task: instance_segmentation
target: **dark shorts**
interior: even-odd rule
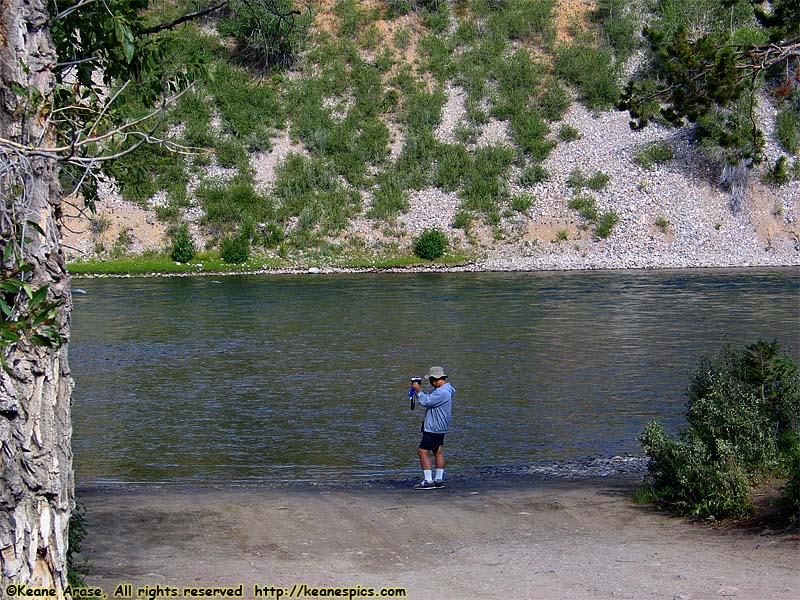
[[[439,433],[424,432],[418,448],[435,452],[439,447],[443,445],[445,434],[443,433]]]

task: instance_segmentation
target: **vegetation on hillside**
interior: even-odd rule
[[[145,147],[106,166],[125,198],[147,206],[158,191],[164,200],[155,205],[159,218],[178,230],[192,201],[204,209],[203,227],[212,250],[225,239],[245,236],[255,252],[284,256],[333,244],[342,252],[359,251],[338,234],[368,205],[367,217],[384,222],[388,239],[403,235],[394,222],[408,207],[409,192],[432,186],[458,194],[461,205],[456,224],[468,229],[477,218],[497,227],[503,214],[511,214],[521,202],[508,192],[510,174],[521,172],[520,184],[532,184],[546,175],[541,164],[559,143],[569,143],[576,133],[556,125],[575,96],[593,111],[611,109],[622,99],[642,126],[654,118],[679,123],[678,114],[697,121],[701,143],[725,156],[755,156],[757,148],[745,149],[729,125],[738,118],[742,94],[716,97],[722,104],[698,117],[680,104],[674,85],[669,112],[659,100],[642,101],[642,93],[663,89],[662,71],[672,64],[662,45],[705,35],[715,36],[729,24],[730,31],[719,43],[767,40],[778,29],[755,17],[748,0],[654,3],[631,0],[600,0],[594,10],[557,30],[554,0],[395,0],[363,2],[336,0],[332,6],[295,0],[244,3],[232,0],[213,19],[185,22],[151,36],[166,65],[191,65],[197,84],[178,99],[156,131],[193,151],[178,154],[160,145]],[[796,151],[800,103],[797,81],[780,81],[776,67],[759,72],[759,85],[772,85],[781,103],[778,136],[787,152]],[[269,189],[257,186],[251,155],[271,148],[272,139],[287,130],[298,149],[279,166]],[[442,118],[447,85],[464,90],[466,111],[451,142],[440,142],[434,133]],[[639,32],[644,24],[651,57],[639,80],[621,97],[621,65],[639,48]],[[152,2],[143,14],[144,25],[161,23],[194,8],[194,1]],[[507,123],[509,144],[476,145],[481,131],[491,118]],[[143,114],[147,90],[133,86],[121,93],[130,116]],[[609,213],[584,220],[597,225],[597,238],[609,235],[617,217]]]

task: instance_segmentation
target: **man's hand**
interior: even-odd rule
[[[419,382],[414,381],[411,385],[412,389],[417,393],[420,393],[421,391],[421,387]]]

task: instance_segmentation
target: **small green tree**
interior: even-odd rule
[[[298,53],[302,50],[307,30],[312,20],[309,4],[291,0],[228,0],[229,15],[219,22],[220,33],[233,36],[241,43],[243,55],[254,62],[260,63],[265,67],[290,67],[295,61]]]
[[[415,255],[426,260],[434,260],[442,256],[449,243],[446,234],[439,230],[439,229],[426,229],[415,241],[413,247],[413,251]]]
[[[232,264],[241,264],[248,260],[250,252],[250,243],[249,238],[241,234],[236,236],[226,238],[221,242],[220,254],[221,258],[227,263]]]
[[[172,242],[171,257],[173,261],[181,263],[187,263],[194,257],[196,252],[193,240],[186,224],[184,224],[173,232]]]

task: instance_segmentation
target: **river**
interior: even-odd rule
[[[407,381],[437,363],[444,366],[456,391],[453,426],[445,441],[449,472],[466,473],[481,467],[544,464],[587,457],[642,453],[636,438],[647,420],[660,419],[672,433],[683,427],[688,376],[700,356],[718,351],[725,342],[740,344],[776,339],[796,356],[800,343],[800,280],[796,269],[500,273],[451,273],[265,276],[75,280],[74,285],[87,293],[75,295],[69,362],[75,378],[73,443],[77,481],[80,485],[125,483],[278,484],[293,482],[341,482],[408,477],[417,473],[416,447],[423,410],[409,410]]]

